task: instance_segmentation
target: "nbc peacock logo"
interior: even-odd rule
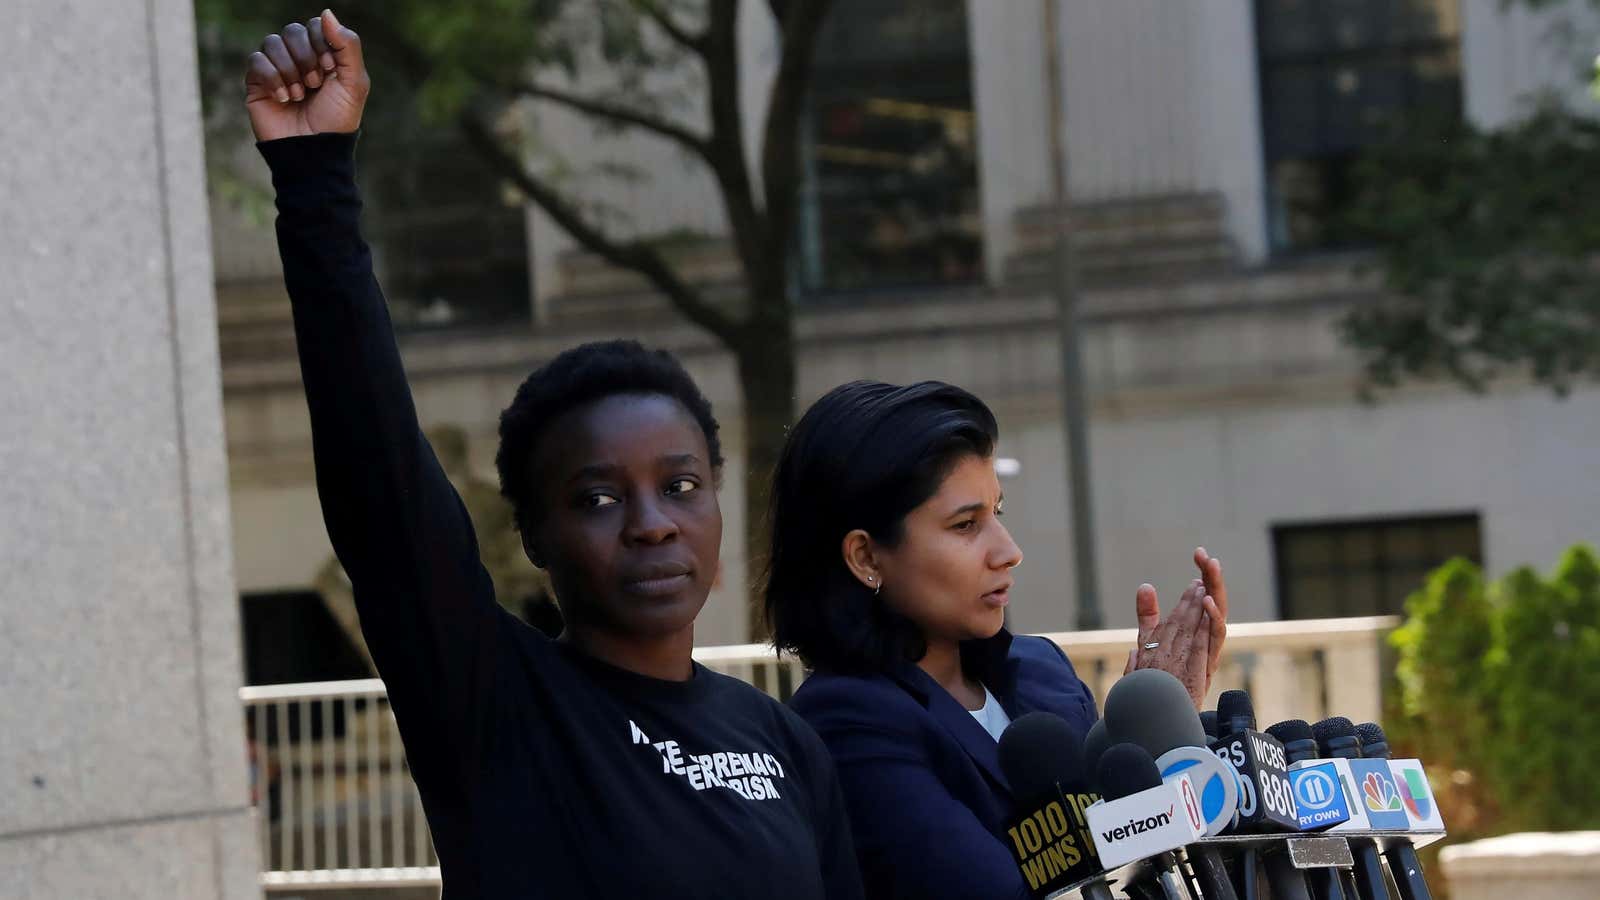
[[[1391,781],[1381,777],[1376,773],[1368,773],[1363,782],[1363,794],[1367,808],[1373,812],[1394,811],[1401,811],[1401,800]]]

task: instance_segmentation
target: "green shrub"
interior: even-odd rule
[[[1600,624],[1600,563],[1593,549],[1580,545],[1568,550],[1549,579],[1525,566],[1488,585],[1475,565],[1456,559],[1435,571],[1407,603],[1407,622],[1390,637],[1398,652],[1399,720],[1392,723],[1398,741],[1417,751],[1437,777],[1456,772],[1447,788],[1466,787],[1498,810],[1495,821],[1475,823],[1486,832],[1595,827],[1600,796],[1600,770],[1589,761],[1600,743]]]

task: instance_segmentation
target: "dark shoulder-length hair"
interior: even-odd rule
[[[893,547],[902,539],[905,515],[933,496],[946,476],[962,458],[991,456],[999,436],[992,411],[971,392],[934,380],[903,386],[860,380],[836,388],[813,404],[792,430],[775,471],[769,505],[770,546],[764,582],[764,606],[776,647],[799,657],[809,668],[836,671],[880,671],[897,662],[919,660],[927,649],[919,627],[891,609],[848,570],[841,553],[844,535],[862,528],[877,542]]]

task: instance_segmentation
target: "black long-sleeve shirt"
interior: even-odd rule
[[[830,758],[817,736],[790,711],[746,684],[697,666],[688,682],[661,681],[610,666],[539,634],[499,608],[469,518],[420,430],[383,296],[358,226],[361,204],[354,178],[354,135],[327,134],[261,143],[277,193],[277,231],[311,420],[318,491],[329,536],[353,584],[363,633],[385,683],[442,863],[446,897],[856,898],[862,896],[842,798]]]

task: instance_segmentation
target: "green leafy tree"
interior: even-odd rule
[[[1357,239],[1375,244],[1388,295],[1353,309],[1341,324],[1342,337],[1363,355],[1369,387],[1391,387],[1406,379],[1447,377],[1478,392],[1500,374],[1525,374],[1561,395],[1600,374],[1600,271],[1595,254],[1600,248],[1600,181],[1591,176],[1600,164],[1600,127],[1593,118],[1600,109],[1562,102],[1551,95],[1542,99],[1524,119],[1489,131],[1461,121],[1429,122],[1423,112],[1398,124],[1395,141],[1373,148],[1356,168],[1361,192],[1345,225]],[[1570,21],[1555,18],[1546,37],[1552,52],[1573,55],[1575,75],[1593,82],[1593,95],[1600,99],[1600,64]],[[1555,7],[1553,0],[1503,0],[1501,6]]]
[[[1590,175],[1600,164],[1600,125],[1549,103],[1518,124],[1490,133],[1465,123],[1413,130],[1407,140],[1376,149],[1363,162],[1359,172],[1367,187],[1352,212],[1354,230],[1377,245],[1389,295],[1358,307],[1343,321],[1344,337],[1366,354],[1367,372],[1375,384],[1388,387],[1407,377],[1446,375],[1478,391],[1502,371],[1523,371],[1562,394],[1580,380],[1600,374],[1600,277],[1593,257],[1600,244],[1600,181]]]
[[[337,10],[344,21],[363,35],[375,85],[367,128],[377,132],[387,122],[415,120],[456,128],[483,163],[541,209],[587,251],[639,276],[668,299],[680,314],[717,338],[736,362],[743,400],[746,546],[752,554],[763,545],[768,482],[795,408],[796,360],[793,315],[788,291],[801,176],[798,139],[814,44],[832,0],[770,0],[782,54],[770,88],[758,152],[747,158],[741,93],[739,0],[349,0]],[[712,297],[681,274],[659,239],[620,236],[600,211],[564,190],[563,177],[574,161],[555,159],[505,111],[522,99],[575,112],[608,130],[640,134],[672,145],[711,172],[743,277],[737,298]],[[246,131],[237,111],[240,61],[267,34],[317,11],[285,0],[197,0],[206,114],[213,158],[225,164]],[[581,71],[606,75],[603,88],[573,88]],[[213,183],[232,195],[238,179],[214,167]],[[685,121],[685,108],[704,110],[701,121]]]

